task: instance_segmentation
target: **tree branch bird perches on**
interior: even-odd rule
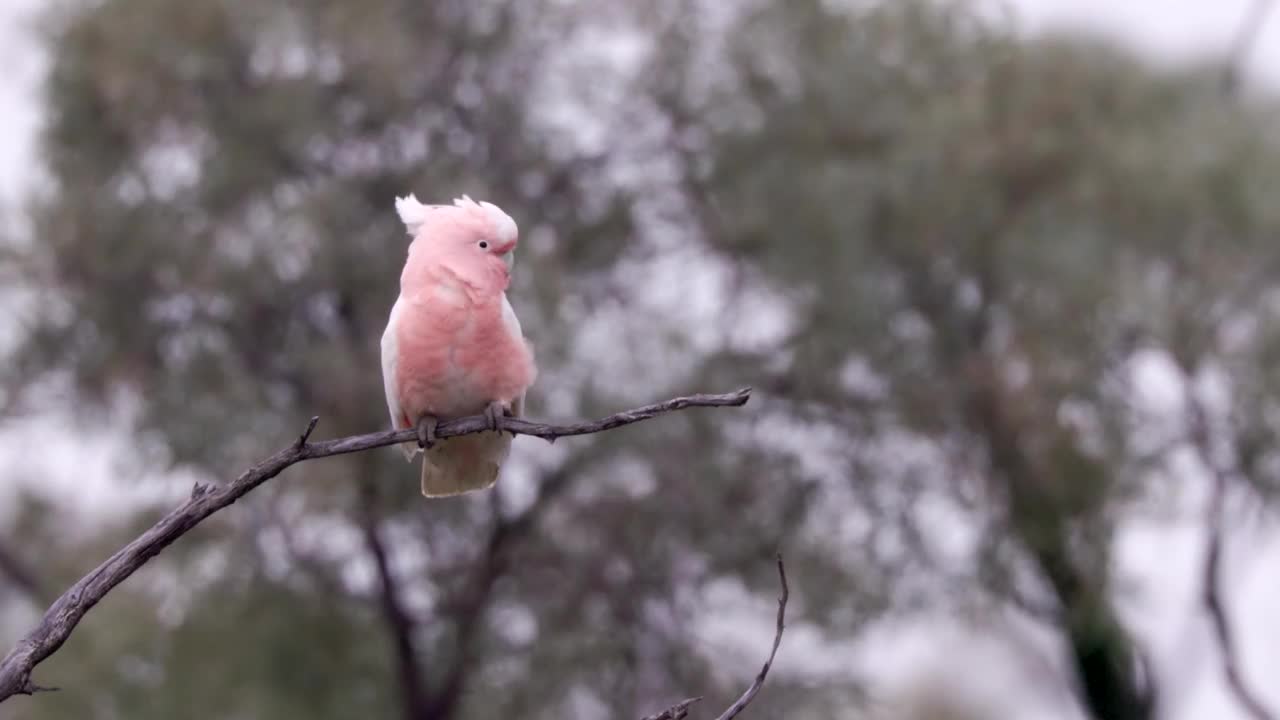
[[[13,696],[54,689],[36,685],[30,677],[35,667],[56,652],[66,641],[87,612],[117,586],[151,559],[214,513],[220,511],[294,464],[331,456],[358,452],[417,440],[415,428],[385,431],[313,442],[309,439],[320,418],[313,417],[298,440],[251,467],[229,484],[215,486],[198,483],[193,487],[190,498],[86,575],[54,601],[38,624],[0,662],[0,703]],[[561,425],[546,424],[515,418],[498,417],[499,430],[518,435],[530,435],[553,441],[558,438],[602,432],[678,410],[696,407],[739,407],[748,401],[752,389],[744,388],[733,393],[692,395],[617,413],[598,420]],[[442,439],[491,430],[491,419],[479,414],[439,423],[435,436]]]

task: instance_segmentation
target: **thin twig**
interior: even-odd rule
[[[647,716],[641,720],[681,720],[687,716],[691,706],[702,700],[702,697],[694,697],[683,700],[668,708],[658,713]]]
[[[296,444],[297,447],[302,448],[307,444],[310,437],[319,422],[319,416],[313,416],[310,420],[308,426],[300,436]]]
[[[770,654],[752,683],[744,693],[727,709],[716,720],[732,720],[750,704],[763,686],[781,642],[785,626],[785,611],[789,596],[789,588],[782,558],[779,554],[776,561],[781,585],[781,592],[778,602],[775,634]],[[678,720],[687,716],[689,706],[702,699],[695,697],[680,702],[657,714],[648,716],[643,720]]]
[[[1184,386],[1184,399],[1189,417],[1189,434],[1202,462],[1210,473],[1212,485],[1211,492],[1206,508],[1206,521],[1207,544],[1202,572],[1202,599],[1216,640],[1219,646],[1224,675],[1229,690],[1253,720],[1276,720],[1274,716],[1245,682],[1237,657],[1234,632],[1222,596],[1224,574],[1222,569],[1223,519],[1229,483],[1229,474],[1213,457],[1206,410],[1189,386]]]
[[[1237,660],[1234,635],[1221,594],[1223,575],[1221,566],[1222,542],[1221,516],[1223,501],[1220,484],[1215,483],[1214,495],[1210,502],[1208,534],[1208,544],[1203,569],[1202,598],[1220,649],[1224,674],[1230,691],[1234,694],[1241,705],[1254,720],[1274,720],[1273,716],[1246,684]]]
[[[30,694],[38,689],[31,681],[32,670],[61,647],[87,612],[114,588],[160,552],[211,515],[222,510],[290,466],[300,462],[383,447],[417,439],[413,429],[373,433],[310,443],[305,436],[248,469],[232,482],[223,486],[194,488],[190,498],[74,584],[52,604],[37,627],[26,635],[0,663],[0,703],[16,694]],[[750,387],[733,393],[682,397],[612,415],[596,421],[562,425],[553,425],[505,417],[501,429],[516,434],[531,435],[547,439],[600,432],[678,410],[694,407],[727,407],[744,405],[750,397]],[[436,434],[441,439],[487,430],[488,423],[482,414],[441,423]]]
[[[750,704],[763,685],[774,660],[782,638],[785,624],[785,609],[790,594],[782,558],[779,554],[777,558],[777,565],[782,591],[778,601],[778,606],[775,635],[770,654],[760,671],[751,685],[738,700],[719,716],[718,720],[732,720]]]
[[[1223,72],[1222,85],[1224,92],[1229,95],[1234,93],[1240,85],[1249,56],[1274,5],[1274,0],[1254,0],[1241,21],[1231,46],[1226,66]]]

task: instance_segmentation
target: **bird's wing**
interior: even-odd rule
[[[505,293],[503,295],[503,305],[502,309],[504,324],[510,334],[524,342],[524,338],[521,326],[517,317]],[[523,416],[525,393],[521,393],[519,397],[513,400],[511,409],[513,416],[518,417]]]
[[[381,338],[381,356],[385,395],[393,429],[403,429],[409,427],[399,402],[399,391],[397,383],[397,367],[399,359],[397,326],[403,306],[403,297],[398,297],[391,310],[387,326]],[[418,450],[413,444],[407,443],[400,446],[407,460],[411,461]]]

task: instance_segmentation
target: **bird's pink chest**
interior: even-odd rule
[[[406,308],[398,320],[396,376],[400,405],[412,423],[424,413],[446,418],[478,413],[489,403],[495,401],[510,403],[532,384],[535,371],[531,354],[523,338],[515,334],[503,319],[502,294],[476,299],[456,287],[438,286],[408,299]]]

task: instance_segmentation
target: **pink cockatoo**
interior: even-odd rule
[[[516,223],[495,205],[463,197],[450,206],[422,205],[413,194],[396,200],[396,210],[412,238],[400,282],[400,290],[381,341],[384,385],[393,428],[417,428],[419,443],[401,446],[411,463],[420,448],[425,448],[421,477],[421,490],[426,497],[449,496],[492,486],[509,452],[512,438],[500,432],[484,432],[436,441],[435,430],[439,421],[484,413],[494,429],[499,415],[522,415],[525,394],[537,374],[532,354],[506,295],[518,234]]]

